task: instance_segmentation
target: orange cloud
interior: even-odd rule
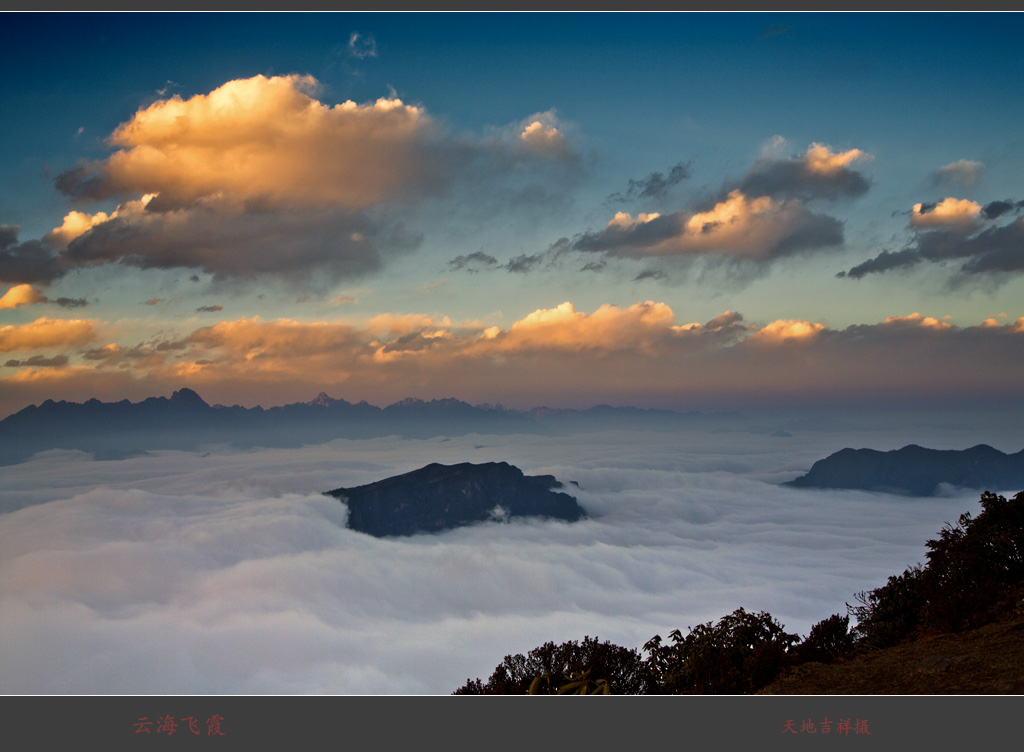
[[[626,230],[632,229],[639,225],[646,224],[658,218],[662,215],[658,212],[644,213],[638,213],[636,220],[627,212],[617,212],[613,218],[608,222],[608,226],[619,228]]]
[[[9,386],[6,399],[38,393],[40,400],[90,388],[95,396],[121,399],[125,394],[146,395],[191,385],[211,401],[274,404],[302,399],[328,388],[350,400],[367,399],[381,405],[406,396],[445,397],[528,406],[541,404],[586,406],[600,402],[678,405],[762,403],[768,397],[795,401],[899,394],[913,397],[1018,394],[1024,316],[1001,326],[990,320],[966,329],[917,313],[836,331],[814,321],[781,319],[761,325],[747,325],[739,313],[728,311],[703,324],[678,322],[667,304],[647,300],[624,307],[604,305],[588,313],[568,302],[531,312],[508,325],[452,324],[448,319],[412,314],[381,316],[364,322],[239,319],[202,327],[176,340],[157,339],[140,345],[110,342],[79,354],[81,361],[56,368],[22,369],[0,381]],[[65,347],[98,339],[93,322],[41,319],[31,324],[0,329],[1,350]],[[54,362],[48,355],[18,360],[24,364]]]
[[[224,195],[242,199],[256,199],[278,205],[329,206],[359,209],[381,201],[421,181],[430,157],[423,144],[434,128],[425,111],[394,98],[363,105],[350,101],[329,107],[314,97],[318,84],[311,76],[292,75],[268,77],[260,75],[228,82],[207,94],[161,100],[137,112],[131,120],[119,126],[108,140],[119,150],[87,171],[102,177],[101,185],[108,195],[154,193],[181,203]],[[63,185],[71,192],[91,190],[83,175],[69,175]]]
[[[29,306],[36,303],[46,301],[46,298],[36,288],[29,284],[22,284],[10,288],[0,299],[0,310],[5,309],[12,309],[21,306]]]
[[[365,327],[368,331],[376,335],[384,335],[399,336],[414,332],[419,332],[429,329],[447,328],[451,326],[451,320],[446,316],[439,320],[418,314],[406,314],[402,315],[388,314],[381,314],[370,318]]]
[[[951,329],[952,327],[949,323],[941,321],[933,317],[925,317],[916,312],[906,316],[897,316],[887,317],[884,322],[886,325],[905,326],[913,326],[939,330],[944,329]]]
[[[116,218],[136,217],[142,214],[147,206],[157,195],[151,193],[143,196],[140,200],[124,202],[120,205],[110,214],[101,211],[94,214],[72,211],[65,216],[61,225],[54,228],[43,238],[51,243],[61,246],[67,246],[71,241],[97,226]]]
[[[780,343],[790,341],[805,341],[813,338],[827,328],[823,324],[797,320],[780,320],[769,323],[751,336],[751,340],[763,343]]]
[[[674,320],[674,314],[667,304],[648,301],[634,304],[625,309],[612,305],[603,305],[589,315],[575,310],[572,302],[565,302],[552,309],[538,309],[512,324],[502,336],[488,336],[485,340],[503,351],[523,349],[596,350],[612,350],[650,347],[653,341],[666,336]]]
[[[0,352],[49,348],[58,348],[84,344],[96,338],[95,323],[90,320],[77,320],[52,319],[43,317],[30,323],[19,325],[11,325],[0,327]]]
[[[929,207],[921,203],[915,204],[910,214],[910,224],[915,227],[952,227],[964,229],[968,229],[977,223],[981,216],[982,208],[980,204],[970,200],[947,197],[942,201]]]
[[[859,149],[853,149],[840,153],[832,152],[830,146],[815,142],[808,149],[805,156],[807,167],[811,172],[826,174],[837,173],[857,161],[869,161],[873,159],[872,155],[866,153]]]
[[[604,250],[640,256],[670,256],[684,254],[722,254],[762,261],[808,246],[837,244],[841,239],[841,231],[834,219],[809,212],[801,202],[790,200],[775,200],[768,196],[751,198],[735,188],[722,200],[706,211],[663,216],[656,213],[639,214],[635,220],[626,212],[618,212],[603,233],[584,238],[577,246],[582,250]]]

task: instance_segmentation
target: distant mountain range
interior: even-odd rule
[[[323,443],[338,438],[363,438],[393,435],[412,438],[474,434],[556,434],[600,430],[645,430],[664,431],[686,426],[702,425],[729,426],[741,417],[733,413],[682,412],[601,405],[585,410],[541,408],[517,410],[487,405],[474,406],[456,399],[405,399],[382,408],[363,401],[355,404],[320,393],[314,400],[270,408],[209,405],[194,390],[183,388],[168,397],[151,397],[136,403],[125,400],[108,404],[93,398],[83,403],[48,400],[37,406],[30,406],[0,421],[0,465],[15,464],[48,449],[75,449],[90,452],[98,459],[117,459],[152,450],[168,449],[195,450],[208,445],[228,444],[240,447],[292,447]]]
[[[941,484],[965,488],[995,491],[1024,488],[1024,451],[1009,455],[984,444],[961,450],[938,450],[909,445],[898,450],[886,451],[846,448],[814,463],[809,472],[785,485],[801,488],[855,489],[905,494],[915,496],[930,496],[935,494]]]
[[[348,527],[378,537],[411,535],[417,533],[434,533],[484,521],[505,521],[513,518],[535,516],[574,522],[586,516],[574,497],[554,490],[563,486],[552,475],[526,476],[520,469],[505,462],[491,462],[479,464],[462,463],[451,466],[434,463],[417,470],[358,487],[336,489],[325,493],[345,501],[348,507]]]

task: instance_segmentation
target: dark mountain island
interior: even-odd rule
[[[979,445],[963,450],[938,450],[909,445],[898,450],[886,451],[846,448],[814,463],[807,474],[785,484],[799,488],[855,489],[896,493],[914,496],[930,496],[936,493],[941,483],[956,487],[997,491],[1024,487],[1024,451],[1008,455],[987,445]]]
[[[405,399],[382,408],[365,402],[353,403],[321,393],[314,400],[269,408],[209,405],[194,390],[183,388],[166,397],[151,397],[136,403],[125,400],[109,404],[93,398],[83,403],[50,400],[26,408],[0,421],[0,466],[20,463],[38,452],[59,448],[91,452],[96,459],[118,459],[151,450],[175,449],[193,451],[209,445],[227,444],[239,447],[297,447],[324,443],[341,437],[354,439],[395,435],[407,438],[427,438],[470,434],[536,434],[555,435],[594,430],[636,430],[661,431],[696,425],[733,426],[741,417],[731,413],[676,412],[601,405],[585,410],[539,408],[519,410],[487,405],[474,406],[456,399]]]
[[[505,462],[479,464],[463,463],[449,466],[434,463],[417,470],[354,488],[339,488],[325,493],[348,503],[348,527],[377,537],[410,535],[422,532],[433,533],[488,520],[504,520],[517,517],[539,516],[573,522],[586,516],[574,497],[551,489],[563,487],[552,475],[526,476],[520,469]]]

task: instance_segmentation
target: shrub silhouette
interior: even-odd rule
[[[812,662],[830,663],[851,652],[855,643],[854,636],[849,629],[849,615],[835,614],[813,625],[807,637],[793,650],[795,663]]]
[[[532,650],[527,654],[506,655],[486,683],[472,679],[453,693],[458,695],[477,694],[559,694],[563,688],[570,687],[562,694],[577,693],[580,689],[591,695],[596,688],[601,693],[628,694],[644,694],[649,688],[643,661],[638,651],[586,636],[582,642],[570,641],[559,644],[548,642]]]
[[[925,603],[921,619],[927,626],[948,631],[958,631],[979,626],[990,621],[1013,604],[1024,583],[1024,492],[1017,493],[1010,501],[1001,496],[986,491],[981,497],[982,512],[974,519],[969,512],[961,515],[956,525],[946,525],[937,539],[928,541],[927,565],[920,582]]]
[[[969,512],[962,514],[955,525],[947,524],[936,539],[927,541],[927,564],[908,568],[901,576],[891,576],[883,587],[855,594],[860,606],[848,606],[849,614],[857,618],[856,634],[859,646],[870,649],[890,646],[922,630],[958,631],[983,625],[1014,606],[1024,591],[1024,494],[1023,490],[1008,501],[1002,496],[985,491],[979,499],[983,510],[975,519]]]
[[[647,661],[650,674],[659,692],[669,694],[735,694],[754,693],[774,680],[783,667],[789,650],[799,639],[798,635],[788,633],[766,612],[750,613],[741,607],[715,624],[711,621],[693,628],[685,637],[677,629],[670,633],[671,644],[664,643],[658,634],[643,647],[649,654]]]
[[[924,598],[920,583],[923,570],[919,564],[906,569],[903,574],[890,576],[885,585],[873,590],[856,593],[854,597],[862,605],[854,606],[847,604],[848,612],[857,619],[854,635],[859,648],[870,649],[889,647],[910,636],[920,623],[921,613],[924,603]]]

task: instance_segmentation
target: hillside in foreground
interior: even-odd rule
[[[787,694],[900,695],[919,694],[1018,694],[1024,691],[1024,500],[1024,490],[1009,499],[986,491],[980,496],[981,514],[963,513],[955,524],[946,524],[935,539],[927,541],[926,564],[908,567],[901,575],[891,575],[883,586],[853,595],[858,605],[847,604],[847,616],[835,614],[814,625],[805,638],[789,632],[767,612],[751,613],[741,608],[715,622],[701,624],[685,633],[675,628],[665,640],[657,634],[638,651],[588,637],[581,643],[546,644],[525,655],[508,655],[486,681],[469,679],[455,694]],[[857,620],[850,630],[850,616]]]
[[[958,634],[933,634],[829,664],[814,662],[801,664],[788,671],[757,694],[843,695],[990,694],[1024,694],[1024,613]]]

